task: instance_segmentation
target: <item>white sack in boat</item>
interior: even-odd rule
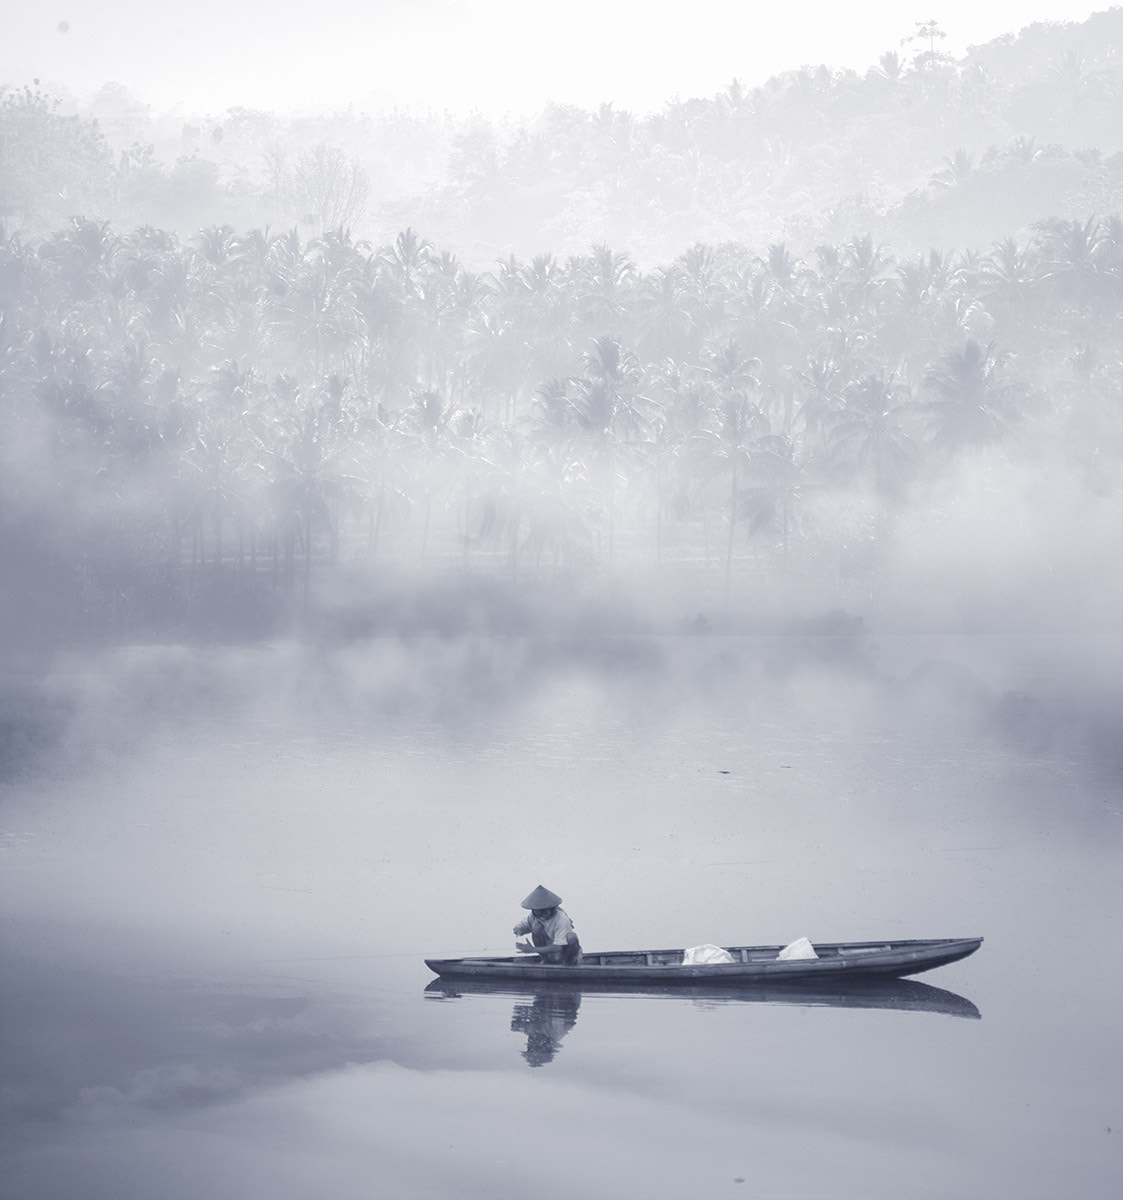
[[[684,950],[682,965],[690,965],[733,962],[733,959],[729,952],[717,946],[710,944],[705,944]]]
[[[776,957],[781,960],[808,959],[815,959],[819,957],[807,937],[801,937],[783,948]]]

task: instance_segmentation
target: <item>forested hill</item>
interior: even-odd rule
[[[60,103],[48,85],[12,80],[0,113],[0,213],[9,228],[42,233],[75,216],[111,221],[120,230],[149,225],[189,236],[207,226],[299,228],[305,236],[342,225],[374,243],[387,243],[408,225],[478,269],[507,256],[580,254],[603,241],[645,267],[668,262],[693,244],[735,241],[756,248],[783,240],[796,254],[866,233],[900,253],[959,247],[986,249],[999,238],[1027,233],[1036,220],[1113,213],[1123,205],[1123,10],[1118,6],[1078,24],[1038,24],[974,49],[957,61],[939,53],[939,31],[926,27],[863,74],[812,66],[786,72],[753,89],[734,83],[713,98],[676,99],[654,114],[639,117],[607,105],[594,112],[555,105],[528,121],[455,120],[446,114],[340,112],[295,116],[239,109],[188,120],[152,112],[118,85],[109,84],[84,107]]]
[[[695,242],[762,244],[783,240],[796,252],[866,233],[902,252],[990,243],[1044,218],[1123,208],[1123,9],[1116,8],[1077,26],[1038,26],[973,51],[958,63],[934,53],[888,52],[865,76],[818,67],[789,71],[750,91],[735,83],[715,98],[677,101],[645,120],[606,106],[593,113],[554,108],[528,127],[502,132],[482,121],[458,137],[451,179],[425,197],[417,219],[440,240],[478,250],[580,252],[592,240],[608,242],[648,265],[674,257]]]
[[[71,116],[34,85],[0,103],[0,647],[80,630],[131,637],[266,632],[323,602],[363,610],[375,627],[425,625],[423,604],[371,599],[396,579],[435,578],[444,620],[470,622],[466,581],[483,581],[503,603],[536,587],[566,622],[585,583],[612,580],[662,615],[843,610],[930,627],[1115,626],[1123,601],[1117,540],[1123,451],[1122,9],[1075,27],[1035,28],[949,63],[934,50],[887,57],[865,76],[810,69],[644,117],[554,108],[524,128],[399,115],[288,120],[241,111],[172,132],[115,88]]]

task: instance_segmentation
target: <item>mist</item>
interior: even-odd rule
[[[1112,992],[1091,969],[1063,980],[1063,1003],[1080,1017],[1058,1038],[1056,996],[1025,949],[1027,938],[1050,939],[1082,963],[1109,962],[1117,891],[1118,755],[1113,689],[1100,704],[1070,676],[1098,659],[1091,643],[1043,655],[1037,639],[875,637],[840,622],[770,636],[384,637],[344,643],[70,650],[37,685],[60,718],[9,773],[4,811],[5,1022],[28,1033],[6,1052],[7,1177],[17,1196],[111,1195],[142,1196],[170,1175],[170,1194],[318,1195],[326,1182],[357,1195],[370,1175],[404,1194],[517,1194],[526,1165],[511,1167],[511,1127],[530,1120],[508,1013],[420,1003],[420,955],[503,952],[514,877],[561,879],[589,944],[728,942],[749,924],[763,942],[984,928],[988,967],[941,979],[978,1003],[991,1038],[973,1050],[989,1115],[987,1137],[963,1138],[961,1042],[939,1026],[858,1025],[880,1047],[873,1089],[854,1100],[867,1052],[840,1011],[824,1029],[796,1007],[763,1030],[744,1029],[734,1003],[649,998],[625,1018],[587,997],[562,1059],[530,1096],[584,1151],[547,1194],[564,1196],[600,1161],[593,1195],[696,1174],[679,1153],[683,1140],[728,1176],[743,1175],[747,1138],[778,1195],[810,1124],[847,1180],[870,1173],[869,1136],[884,1195],[922,1154],[942,1189],[1009,1176],[1056,1179],[1073,1169],[1044,1133],[1074,1110],[1072,1136],[1094,1194],[1110,1194],[1114,1162],[1088,1117],[1110,1105],[1117,1077],[1100,1033],[1113,1020]],[[902,1057],[921,1074],[932,1115],[917,1135],[914,1093],[894,1071]],[[746,1098],[744,1075],[718,1066],[745,1041],[758,1083]],[[793,1064],[805,1043],[838,1067],[817,1061],[811,1085]],[[677,1064],[705,1063],[697,1078],[667,1080],[664,1045]],[[674,1150],[650,1148],[652,1130]]]
[[[567,13],[435,2],[255,23],[254,12],[19,11],[0,59],[0,840],[6,1077],[1,1154],[13,1199],[360,1196],[714,1197],[749,1180],[758,1196],[1114,1196],[1118,1189],[1119,782],[1123,776],[1123,11],[951,6],[946,21],[903,22],[887,6],[776,17],[770,32],[726,4],[703,5],[686,28],[677,9],[579,5]],[[433,992],[425,958],[508,954],[520,897],[537,882],[561,890],[588,949],[986,935],[978,956],[940,969],[937,988],[878,996]],[[545,1139],[569,1147],[546,1173],[527,1148]]]

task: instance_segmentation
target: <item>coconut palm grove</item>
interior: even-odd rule
[[[967,485],[982,503],[1000,504],[1016,479],[1026,523],[1057,505],[1053,482],[1070,482],[1060,523],[1079,525],[1084,507],[1118,504],[1123,435],[1123,27],[1118,8],[1078,26],[1036,26],[950,60],[929,36],[860,73],[806,69],[644,116],[556,107],[523,124],[397,113],[292,118],[238,110],[177,127],[110,86],[84,107],[32,81],[11,81],[0,99],[0,589],[7,628],[113,636],[264,634],[294,622],[425,623],[425,591],[454,582],[512,620],[521,597],[542,604],[623,579],[643,580],[669,620],[731,617],[764,595],[857,611],[892,589],[892,563],[926,554],[921,534]]]

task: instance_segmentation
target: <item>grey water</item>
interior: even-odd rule
[[[52,735],[10,774],[3,799],[3,1175],[10,1200],[318,1200],[322,1197],[497,1198],[755,1197],[770,1200],[1117,1196],[1123,1176],[1123,1048],[1120,1035],[1120,772],[1094,670],[1098,648],[992,639],[686,639],[385,641],[340,647],[144,648],[57,658],[40,683]],[[521,897],[540,882],[560,893],[587,949],[983,935],[973,957],[868,996],[456,987],[436,983],[423,958],[510,951]]]

